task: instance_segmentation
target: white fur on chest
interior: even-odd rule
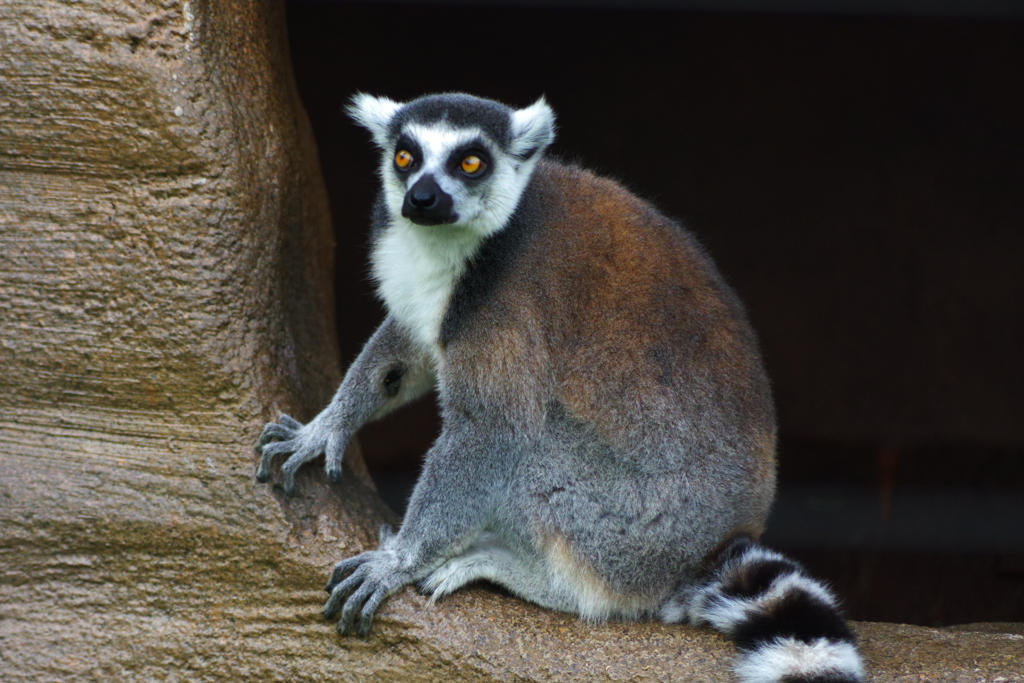
[[[481,236],[467,229],[450,226],[419,226],[400,218],[394,220],[374,246],[372,260],[373,274],[378,284],[378,290],[391,314],[405,327],[415,341],[431,351],[436,357],[440,356],[439,338],[441,325],[456,285],[482,240]]]

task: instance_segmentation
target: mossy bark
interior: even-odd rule
[[[326,402],[340,377],[334,334],[330,221],[312,137],[290,76],[281,3],[243,1],[6,0],[0,4],[0,365],[0,648],[3,681],[472,680],[726,680],[732,647],[710,632],[651,624],[588,625],[487,590],[466,590],[434,608],[409,590],[387,603],[370,639],[341,639],[319,615],[323,586],[332,561],[373,545],[377,526],[392,516],[375,495],[357,447],[349,449],[345,483],[331,487],[315,467],[303,472],[293,500],[254,482],[253,443],[264,421],[284,411],[307,420]],[[975,680],[1022,673],[1020,636],[1004,633],[952,633],[883,625],[860,626],[878,680]]]

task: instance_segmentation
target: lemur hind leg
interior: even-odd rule
[[[517,596],[539,605],[559,611],[574,613],[578,611],[576,598],[569,591],[560,590],[554,583],[541,558],[529,559],[517,554],[503,544],[494,534],[484,533],[463,553],[447,561],[421,582],[420,588],[431,595],[431,603],[474,581],[485,580],[504,587]]]

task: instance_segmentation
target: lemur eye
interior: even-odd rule
[[[485,165],[484,161],[477,155],[468,155],[462,159],[460,166],[463,172],[468,175],[477,175],[484,169]]]
[[[413,156],[408,150],[399,150],[395,156],[395,164],[400,169],[406,169],[410,167],[413,161]]]

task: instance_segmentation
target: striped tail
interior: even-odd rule
[[[691,587],[670,599],[660,610],[665,622],[690,622],[697,625],[710,625],[735,641],[740,651],[736,672],[743,683],[861,683],[865,680],[862,662],[852,633],[841,615],[835,598],[827,588],[807,575],[799,564],[744,537],[734,541],[719,556],[716,567],[702,585]]]

